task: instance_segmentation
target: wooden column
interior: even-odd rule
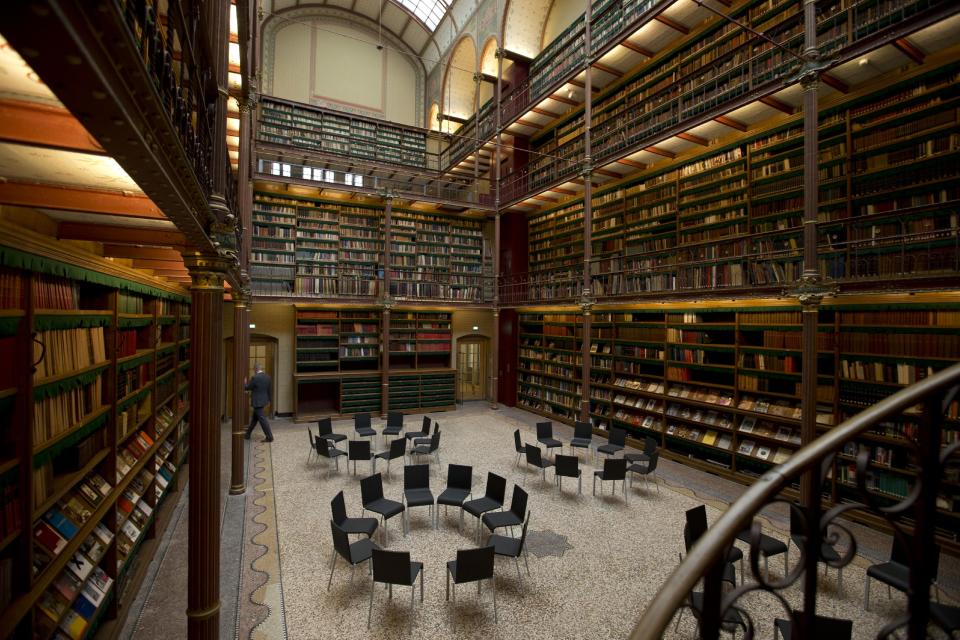
[[[590,370],[591,310],[593,302],[591,275],[592,245],[592,157],[591,143],[592,109],[591,36],[592,0],[585,0],[586,7],[585,12],[584,57],[586,62],[584,85],[584,154],[583,165],[584,193],[583,268],[583,288],[581,302],[583,317],[582,338],[581,403],[580,420],[590,422]]]
[[[392,276],[391,272],[392,250],[392,206],[394,195],[390,192],[384,193],[385,207],[384,213],[383,288],[381,299],[383,306],[381,328],[381,416],[384,420],[387,416],[389,405],[389,348],[391,297],[391,284]]]
[[[494,295],[493,301],[492,372],[491,409],[498,409],[499,387],[500,347],[499,343],[500,329],[499,319],[501,268],[500,252],[501,248],[501,222],[500,213],[502,121],[502,78],[503,72],[502,31],[498,36],[498,44],[496,52],[497,64],[497,75],[495,89],[495,122],[496,140],[494,154],[494,170],[493,174],[495,219],[494,224],[494,249],[493,253],[494,267],[493,273],[494,279],[493,287]],[[502,25],[499,2],[498,0],[496,15],[497,24]]]
[[[234,302],[233,325],[233,359],[234,363],[233,380],[233,387],[231,451],[231,479],[230,494],[235,495],[245,493],[245,439],[247,397],[244,388],[244,381],[248,373],[249,349],[249,323],[248,319],[249,295],[241,290],[233,290],[232,297]]]
[[[190,448],[188,526],[188,639],[193,640],[219,640],[220,526],[220,414],[223,370],[223,283],[230,263],[220,256],[184,255],[184,262],[191,276],[191,365],[189,374],[191,418],[189,441]]]
[[[239,101],[240,118],[239,159],[237,180],[240,223],[242,232],[241,246],[237,248],[240,259],[241,271],[246,274],[249,270],[249,263],[251,251],[252,229],[252,184],[250,180],[252,148],[251,120],[254,102],[247,96]]]
[[[227,207],[225,195],[228,164],[226,125],[228,90],[228,57],[230,0],[210,0],[207,5],[208,50],[211,56],[214,95],[210,90],[207,97],[208,103],[214,106],[211,136],[212,151],[210,172],[212,183],[209,199],[210,206],[220,223],[226,221],[226,216],[231,213]]]

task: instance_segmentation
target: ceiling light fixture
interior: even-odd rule
[[[863,66],[867,65],[871,61],[866,57],[862,57],[858,62],[859,66]]]

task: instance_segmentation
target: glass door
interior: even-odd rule
[[[461,401],[482,400],[486,398],[486,339],[477,338],[458,339],[457,361],[458,375],[458,395]]]

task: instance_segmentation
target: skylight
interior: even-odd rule
[[[410,11],[425,24],[430,31],[434,31],[450,6],[450,0],[394,0],[398,3]]]

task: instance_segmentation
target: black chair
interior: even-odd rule
[[[493,598],[495,618],[496,623],[498,619],[496,597],[496,585],[494,577],[495,547],[491,545],[477,549],[465,549],[458,550],[456,559],[447,563],[447,581],[446,600],[450,600],[450,580],[452,576],[454,585],[453,594],[456,603],[456,585],[472,582],[477,582],[478,588],[478,601],[481,593],[481,581],[489,579],[493,585]]]
[[[648,462],[652,453],[657,450],[658,446],[657,439],[648,436],[644,438],[644,448],[642,452],[632,453],[625,453],[623,457],[631,463]]]
[[[891,587],[905,593],[909,590],[910,561],[909,550],[913,544],[912,536],[904,535],[904,544],[899,544],[895,535],[891,542],[891,549],[889,561],[872,565],[867,569],[864,590],[864,610],[868,610],[869,606],[870,584],[872,578],[886,584],[888,588],[888,597],[891,597]],[[939,563],[940,549],[938,545],[934,545],[930,560],[930,565],[929,569],[937,600],[939,603],[939,586],[937,582]]]
[[[348,452],[338,449],[330,443],[330,441],[318,436],[314,439],[316,453],[317,452],[318,456],[327,458],[329,462],[327,469],[327,477],[329,477],[330,471],[330,466],[335,466],[339,472],[339,457],[346,456]]]
[[[627,460],[622,458],[618,459],[607,458],[604,462],[604,467],[600,470],[595,470],[593,484],[593,495],[596,496],[596,482],[598,478],[601,480],[601,494],[602,492],[602,482],[607,481],[613,482],[612,493],[615,491],[615,481],[622,481],[623,494],[625,501],[628,501],[626,487],[626,482]]]
[[[626,434],[625,430],[617,428],[613,428],[609,433],[608,443],[597,447],[596,451],[609,456],[614,455],[625,448]]]
[[[373,550],[380,548],[370,539],[366,538],[350,543],[346,532],[330,520],[334,549],[332,556],[330,575],[327,591],[330,587],[338,555],[351,565],[351,584],[353,579],[354,572],[357,565],[370,559]]]
[[[849,620],[818,616],[814,616],[811,629],[807,629],[802,635],[800,631],[796,632],[797,637],[816,638],[823,640],[849,640],[852,636],[853,621]],[[791,621],[777,618],[774,625],[774,640],[781,636],[785,640],[790,640],[794,634]]]
[[[418,506],[428,506],[431,519],[431,525],[434,525],[433,512],[435,500],[429,486],[430,470],[429,465],[421,464],[419,465],[405,465],[404,470],[405,530],[405,535],[409,530],[410,508]]]
[[[447,486],[437,498],[436,505],[445,505],[445,512],[448,505],[461,507],[460,516],[460,521],[462,524],[463,516],[463,504],[472,494],[472,467],[463,465],[450,464],[448,467],[447,480]]]
[[[528,443],[525,446],[526,461],[528,465],[533,465],[542,471],[544,484],[546,477],[546,469],[554,466],[554,463],[543,459],[540,449],[533,445]]]
[[[323,438],[329,441],[333,444],[347,439],[347,435],[333,432],[331,418],[325,417],[318,420],[318,425],[319,437]]]
[[[706,509],[703,504],[685,511],[685,523],[683,532],[685,548],[688,553],[693,546],[706,532],[708,527]],[[742,551],[738,548],[731,545],[727,552],[722,578],[722,580],[736,588],[736,573],[734,562],[742,559]]]
[[[407,432],[404,437],[409,440],[413,440],[417,438],[429,437],[430,433],[430,418],[426,416],[423,417],[422,427],[421,431],[415,432]]]
[[[429,445],[423,445],[415,446],[410,452],[411,461],[414,455],[421,455],[434,456],[438,465],[441,463],[438,450],[441,432],[437,431],[431,436]]]
[[[740,628],[747,634],[747,626],[740,609],[731,606],[724,614],[720,625],[721,629],[735,635],[736,629]],[[691,592],[685,605],[680,608],[677,616],[676,629],[679,629],[684,607],[690,609],[699,624],[703,608],[703,592]]]
[[[582,471],[579,467],[579,457],[572,455],[561,455],[559,454],[555,456],[555,479],[559,489],[562,493],[562,478],[567,477],[576,478],[578,481],[578,494],[582,494]]]
[[[769,567],[768,558],[783,554],[784,558],[784,576],[788,572],[787,561],[788,545],[782,541],[766,534],[761,533],[758,544],[759,550],[764,560],[764,570],[769,576]],[[751,543],[751,532],[749,528],[738,534],[737,539],[749,544]],[[741,577],[745,576],[742,558],[741,560]]]
[[[371,538],[378,526],[378,521],[374,518],[351,518],[347,516],[343,491],[339,491],[331,502],[331,509],[333,522],[347,534],[361,534]]]
[[[545,422],[540,422],[536,424],[537,437],[537,441],[544,445],[548,451],[553,448],[561,448],[562,452],[562,442],[553,437],[552,422],[547,421]]]
[[[401,412],[388,412],[386,424],[382,433],[383,437],[399,436],[403,430],[404,414]]]
[[[794,508],[790,508],[790,526],[791,530],[790,539],[799,549],[803,549],[806,537],[803,528],[802,521],[797,516]],[[821,544],[820,556],[819,560],[828,566],[832,562],[838,562],[842,558],[836,548],[823,540]],[[837,566],[838,575],[837,579],[838,589],[838,595],[842,595],[842,575],[843,567]]]
[[[932,622],[939,626],[940,628],[952,637],[955,631],[960,630],[960,607],[954,606],[950,606],[937,603],[930,603],[930,615]]]
[[[402,438],[398,438],[390,442],[390,448],[386,451],[375,454],[374,459],[374,473],[376,470],[376,460],[386,460],[388,464],[388,478],[390,475],[390,464],[392,460],[398,458],[403,459],[405,455],[406,445],[406,440]]]
[[[361,496],[363,509],[371,511],[380,515],[383,526],[383,532],[384,544],[386,544],[387,534],[387,521],[394,516],[404,511],[404,505],[400,502],[393,500],[386,499],[383,493],[382,476],[378,473],[361,479]]]
[[[482,523],[490,530],[491,534],[498,528],[511,527],[511,534],[513,526],[521,525],[525,514],[528,500],[528,493],[516,484],[513,491],[510,510],[508,511],[489,512],[484,514],[481,519]]]
[[[519,557],[523,555],[528,576],[530,573],[525,544],[525,540],[530,517],[530,512],[528,512],[522,528],[520,539],[495,534],[491,535],[487,544],[494,546],[496,556],[497,555],[514,558],[515,560],[519,580],[522,586],[522,577],[519,565]]]
[[[409,621],[412,628],[415,589],[414,585],[419,575],[420,581],[420,598],[422,604],[424,595],[424,576],[423,563],[411,561],[409,552],[388,551],[377,548],[372,551],[372,571],[373,575],[371,585],[367,627],[370,627],[372,611],[374,588],[376,583],[383,583],[387,585],[389,592],[388,598],[392,599],[392,585],[411,586],[411,596]]]
[[[477,536],[479,539],[480,525],[480,519],[484,513],[502,508],[505,496],[506,479],[491,472],[492,473],[488,473],[485,494],[483,497],[465,502],[461,505],[463,510],[477,518]]]
[[[416,437],[414,440],[414,446],[425,445],[430,445],[432,435],[427,437]],[[434,421],[433,430],[433,435],[439,434],[439,423]]]
[[[375,430],[371,427],[371,416],[369,412],[362,412],[354,415],[354,425],[356,433],[361,437],[375,437],[377,434]]]
[[[628,467],[628,471],[632,472],[631,479],[631,489],[633,484],[634,475],[640,475],[648,483],[650,482],[649,477],[655,473],[657,467],[659,455],[659,451],[654,450],[648,459],[645,463],[633,463]],[[659,483],[654,480],[654,483],[659,494]],[[624,460],[628,459],[625,455]],[[638,456],[643,454],[634,454]]]
[[[591,422],[576,421],[574,430],[574,434],[569,444],[572,455],[574,448],[585,448],[589,453],[593,445],[593,432]]]
[[[515,447],[517,455],[517,459],[514,467],[518,466],[522,456],[525,454],[525,447],[522,442],[519,429],[516,429],[514,432]]]
[[[371,450],[371,445],[370,441],[364,440],[350,440],[348,444],[348,461],[353,461],[354,471],[356,475],[356,465],[358,460],[365,460],[371,462],[371,472],[373,471],[374,465],[374,459]]]

